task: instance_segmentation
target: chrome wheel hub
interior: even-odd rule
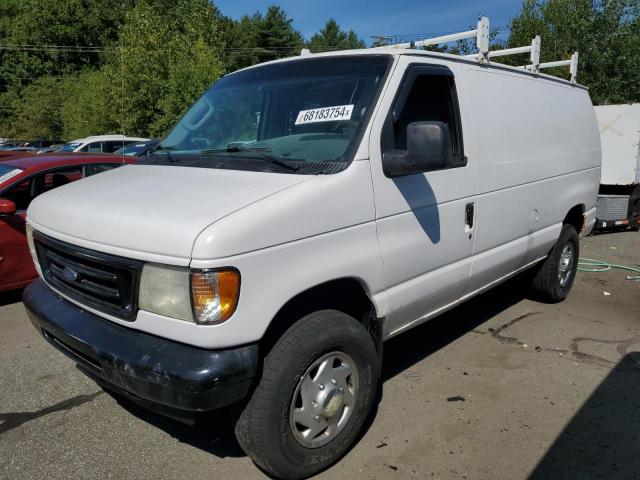
[[[307,448],[318,448],[330,442],[341,432],[348,422],[356,403],[358,392],[359,382],[356,364],[350,356],[342,352],[335,351],[327,354],[314,361],[299,380],[295,389],[289,415],[290,426],[294,437],[303,446]]]
[[[574,249],[572,243],[567,243],[564,247],[560,255],[559,265],[558,270],[558,276],[559,282],[561,287],[564,287],[569,281],[571,277],[572,273],[572,269],[574,261]]]

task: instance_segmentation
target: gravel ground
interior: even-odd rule
[[[512,281],[386,344],[383,392],[378,408],[359,443],[336,465],[317,478],[559,479],[638,478],[640,472],[640,282],[626,281],[624,272],[617,270],[601,273],[580,273],[568,301],[550,306],[527,299],[521,282]],[[72,362],[46,344],[28,321],[18,293],[0,295],[0,479],[134,478],[245,479],[265,478],[233,440],[231,415],[225,412],[207,417],[193,427],[156,415],[104,392],[75,369]],[[640,266],[640,234],[631,232],[598,235],[582,241],[582,256]]]

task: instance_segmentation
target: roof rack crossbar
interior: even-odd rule
[[[539,36],[536,36],[532,41],[530,45],[491,51],[486,52],[486,58],[500,57],[525,53],[530,53],[530,60],[533,65],[538,65],[540,56],[541,40]],[[477,56],[477,54],[473,54],[464,56],[467,58],[473,58]]]
[[[563,60],[540,63],[536,66],[535,64],[520,67],[536,73],[543,69],[552,68],[558,67],[569,66],[570,70],[571,78],[571,83],[576,83],[577,79],[578,62],[579,56],[578,52],[574,52],[569,60]]]
[[[476,43],[479,53],[473,55],[485,57],[489,49],[489,19],[486,17],[481,17],[478,21],[476,29],[470,30],[463,32],[450,34],[422,40],[391,45],[378,48],[396,48],[401,49],[427,47],[471,38],[476,38]]]
[[[564,66],[568,66],[571,64],[571,60],[563,60],[559,61],[556,61],[541,63],[538,68],[541,69],[559,67]]]

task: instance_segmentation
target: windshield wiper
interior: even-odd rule
[[[231,153],[242,152],[270,152],[272,148],[266,147],[249,147],[235,144],[231,144],[224,148],[206,149],[202,150],[202,152],[211,153],[218,153],[227,152]]]
[[[147,157],[151,155],[153,152],[158,151],[164,151],[166,154],[169,161],[173,163],[178,162],[181,160],[179,158],[175,158],[171,156],[170,151],[174,149],[173,147],[168,146],[164,146],[159,143],[158,144],[151,148],[147,151]]]
[[[240,145],[235,145],[231,144],[224,148],[202,150],[202,153],[227,153],[250,152],[260,155],[257,157],[260,158],[287,169],[291,171],[298,171],[301,165],[297,165],[291,162],[302,161],[301,159],[294,159],[284,158],[268,154],[272,149],[268,147],[248,147]]]

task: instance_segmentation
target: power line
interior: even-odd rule
[[[102,53],[109,50],[104,49],[102,50],[73,49],[69,48],[65,49],[58,48],[54,49],[46,47],[42,48],[15,46],[0,46],[0,49],[8,52],[31,52],[54,53]],[[223,48],[222,51],[232,53],[250,52],[253,53],[265,52],[280,53],[298,52],[302,46],[298,47],[235,47]],[[343,47],[339,47],[326,45],[327,46],[317,46],[315,47],[327,50],[337,50],[344,49]],[[115,47],[113,51],[118,51],[121,47]]]
[[[14,45],[0,45],[0,50],[9,51],[43,52],[54,53],[102,53],[110,51],[117,51],[125,48],[120,46],[106,47],[76,46],[66,45],[40,45],[16,44]],[[279,53],[288,52],[298,52],[299,47],[255,46],[257,47],[225,47],[221,51],[230,52],[275,52]],[[399,40],[417,38],[424,38],[435,35],[443,35],[454,32],[433,32],[429,33],[403,34],[375,35],[371,37],[386,40],[395,39]],[[341,46],[326,45],[315,45],[315,49],[332,50],[340,50],[345,48]],[[491,31],[503,31],[509,27],[495,28]]]

